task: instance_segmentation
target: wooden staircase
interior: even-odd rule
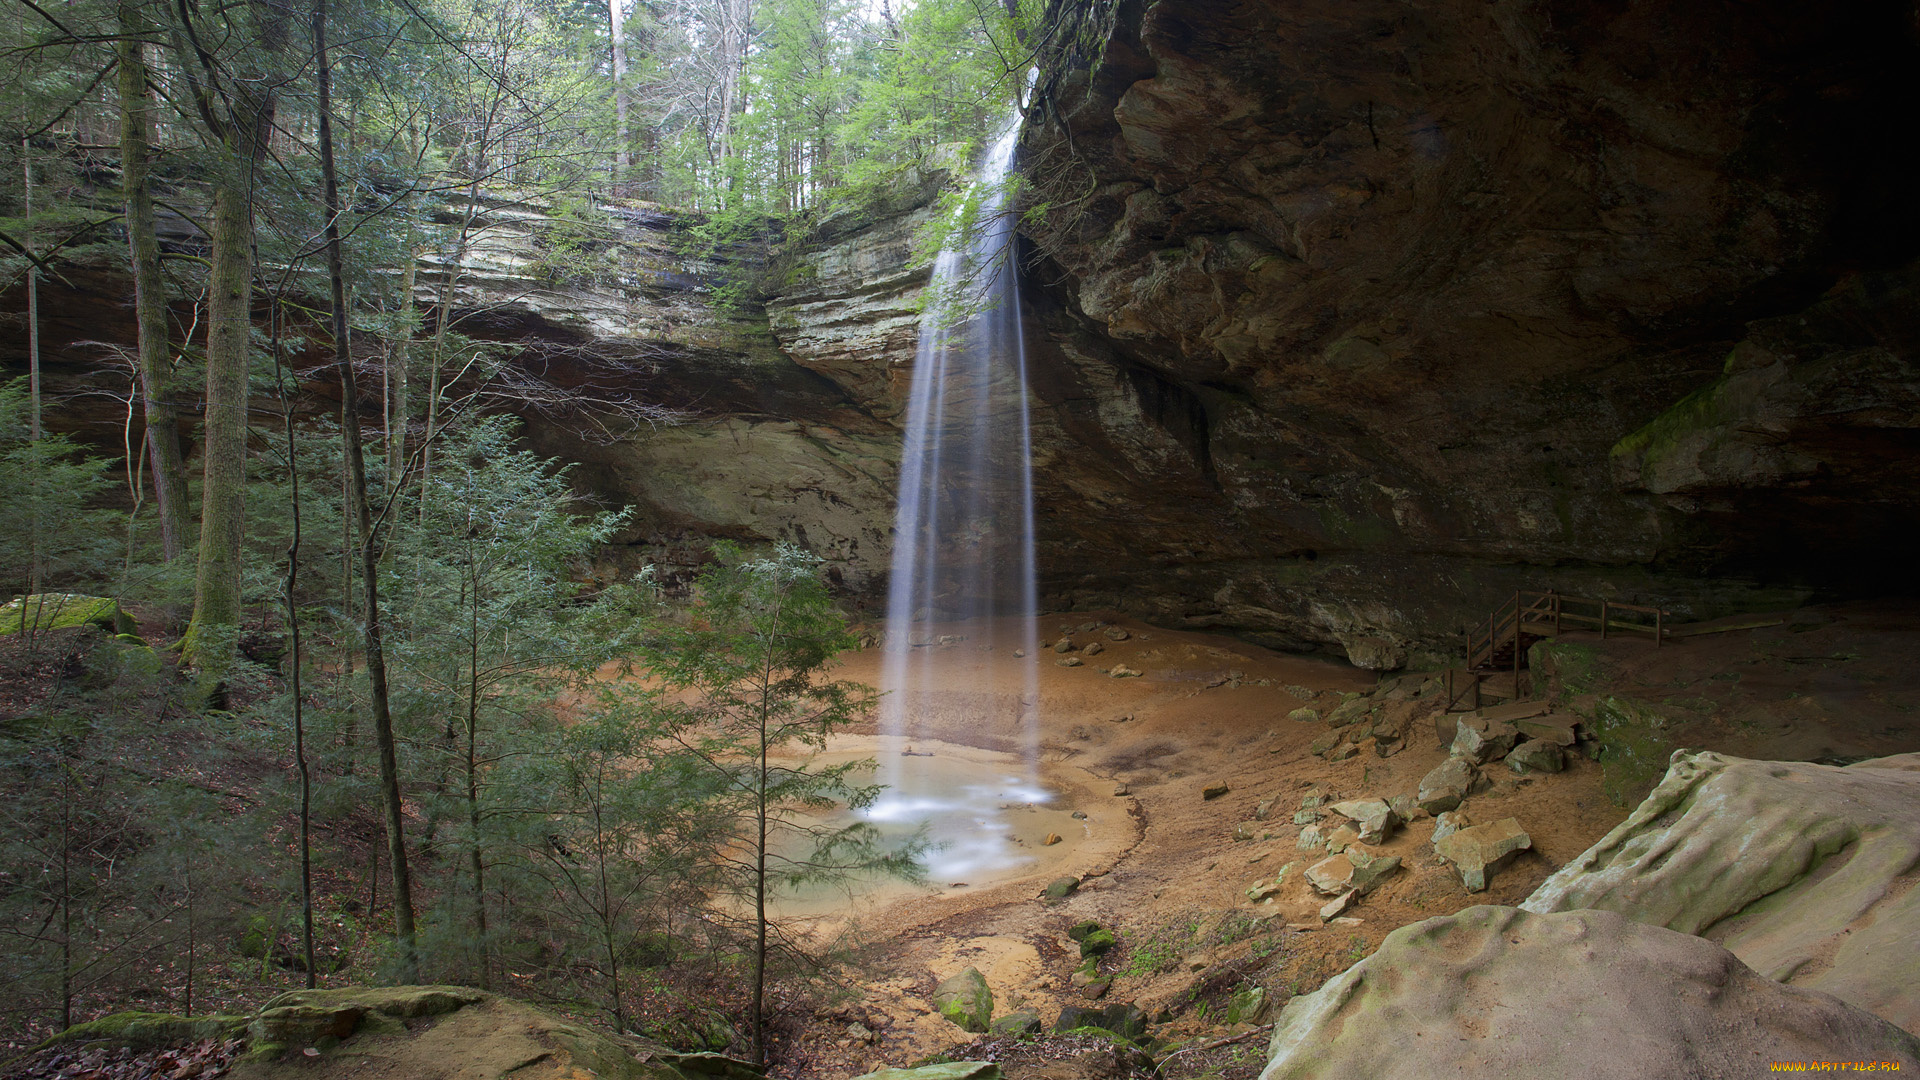
[[[1456,678],[1457,668],[1447,673],[1447,711],[1453,710],[1463,699],[1472,698],[1468,709],[1480,708],[1482,684],[1493,676],[1512,674],[1513,698],[1520,695],[1520,672],[1527,667],[1527,650],[1537,641],[1560,634],[1569,628],[1598,630],[1603,639],[1611,633],[1642,633],[1651,635],[1657,647],[1671,635],[1666,626],[1666,612],[1656,608],[1569,596],[1551,590],[1544,592],[1519,591],[1489,616],[1486,624],[1465,631],[1465,670]]]

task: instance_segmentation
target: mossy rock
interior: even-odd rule
[[[43,593],[16,599],[0,607],[0,635],[20,633],[30,629],[38,632],[90,625],[123,639],[131,638],[135,643],[144,644],[137,636],[137,623],[121,609],[117,600],[80,594]]]
[[[1595,699],[1588,725],[1598,740],[1603,792],[1616,807],[1624,807],[1637,803],[1657,784],[1666,771],[1669,759],[1675,747],[1665,732],[1670,723],[1666,717],[1640,702],[1612,696]]]
[[[1528,650],[1529,664],[1537,677],[1544,677],[1550,699],[1560,703],[1596,691],[1601,675],[1599,654],[1593,646],[1548,639],[1536,643]]]
[[[44,1041],[36,1049],[59,1045],[130,1047],[141,1050],[175,1047],[211,1038],[225,1039],[238,1036],[247,1026],[247,1017],[219,1015],[188,1018],[170,1014],[130,1011],[116,1013],[74,1026]]]
[[[942,1017],[969,1032],[982,1033],[988,1031],[993,1012],[994,1000],[988,983],[977,969],[969,967],[939,984],[934,993],[933,1002],[935,1009]]]
[[[443,1015],[486,999],[485,992],[454,986],[402,986],[369,988],[358,987],[333,990],[302,990],[284,993],[268,1001],[251,1020],[247,1030],[255,1043],[307,1047],[325,1038],[345,1039],[359,1032],[391,1033],[404,1028],[404,1020]]]
[[[1101,955],[1113,949],[1118,943],[1116,935],[1108,929],[1097,929],[1080,940],[1079,945],[1081,957],[1091,957]]]

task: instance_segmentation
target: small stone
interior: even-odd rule
[[[1343,733],[1338,730],[1332,730],[1323,733],[1314,739],[1310,744],[1308,749],[1311,754],[1323,756],[1329,752],[1343,740]]]
[[[1310,825],[1302,829],[1297,841],[1298,850],[1309,851],[1323,850],[1326,846],[1327,839],[1320,825]]]
[[[1456,757],[1450,757],[1422,778],[1416,798],[1419,807],[1433,814],[1456,809],[1467,796],[1479,775],[1472,763]]]
[[[871,1044],[877,1041],[877,1037],[875,1033],[864,1025],[857,1022],[853,1022],[848,1025],[847,1032],[851,1038],[860,1042]]]
[[[1461,720],[1449,752],[1453,756],[1463,758],[1477,765],[1487,763],[1503,756],[1514,747],[1519,738],[1517,729],[1508,723],[1477,718]]]
[[[1085,812],[1079,811],[1075,811],[1070,815],[1072,819],[1079,820],[1086,820],[1088,816]]]
[[[1544,739],[1535,738],[1522,743],[1509,752],[1505,760],[1510,770],[1523,775],[1534,772],[1558,773],[1565,768],[1565,759],[1560,744]]]
[[[1435,852],[1457,866],[1468,892],[1480,892],[1487,887],[1488,875],[1501,861],[1519,851],[1531,849],[1531,838],[1520,826],[1517,819],[1510,817],[1491,824],[1462,828],[1450,834],[1435,844]]]
[[[1128,640],[1132,635],[1126,629],[1116,626],[1109,626],[1103,632],[1104,636],[1110,641],[1121,642]]]
[[[1052,647],[1054,652],[1064,654],[1073,651],[1073,645],[1071,640],[1063,637],[1056,642]]]
[[[990,1025],[990,1033],[996,1035],[1020,1035],[1035,1034],[1042,1030],[1043,1024],[1038,1014],[1028,1010],[1016,1010],[995,1019]]]
[[[1349,826],[1340,826],[1327,835],[1327,848],[1330,853],[1338,853],[1359,840],[1358,833]]]
[[[1375,739],[1374,752],[1377,757],[1383,758],[1390,758],[1406,747],[1404,741],[1395,737],[1381,737]]]
[[[1102,622],[1094,621],[1089,621],[1079,625],[1078,630],[1081,632],[1091,632],[1106,624]]]
[[[1324,758],[1330,762],[1339,762],[1347,760],[1359,754],[1359,746],[1349,743],[1337,747],[1327,752]]]
[[[1049,832],[1043,840],[1043,846],[1052,846],[1063,842],[1063,838],[1057,833]]]
[[[1318,722],[1321,718],[1318,710],[1308,707],[1302,707],[1288,712],[1288,719],[1303,722]]]
[[[1258,821],[1265,821],[1270,817],[1276,800],[1270,798],[1262,801],[1257,804],[1252,817]]]
[[[1109,671],[1109,677],[1117,679],[1124,678],[1136,678],[1142,676],[1142,672],[1128,667],[1123,664],[1117,664]]]
[[[1318,810],[1303,810],[1295,813],[1292,820],[1293,824],[1303,826],[1313,824],[1321,820],[1323,816]]]
[[[1348,927],[1354,927],[1362,925],[1363,921],[1357,917],[1343,916],[1331,920],[1332,924]]]
[[[1331,921],[1342,914],[1351,907],[1356,895],[1352,890],[1343,893],[1319,909],[1319,913],[1322,923]]]
[[[1319,807],[1325,802],[1325,796],[1316,789],[1302,796],[1300,804],[1302,809],[1314,809]]]
[[[1134,718],[1133,714],[1123,714],[1109,718],[1109,722],[1114,723],[1124,723],[1131,722]]]
[[[1113,789],[1113,797],[1124,797],[1130,795],[1130,789],[1128,785],[1124,784],[1119,784]]]
[[[1081,878],[1070,876],[1066,876],[1055,879],[1047,885],[1042,894],[1047,900],[1061,900],[1077,891],[1081,884]]]
[[[1225,795],[1230,791],[1230,787],[1225,784],[1218,784],[1205,787],[1202,792],[1203,800],[1212,800]]]
[[[1057,666],[1070,667],[1068,668],[1083,666],[1084,661],[1080,657],[1074,656],[1069,656],[1056,662]]]
[[[1012,653],[1014,658],[1024,658],[1026,654],[1024,649],[1015,648]]]
[[[1235,824],[1231,837],[1236,841],[1250,841],[1262,836],[1261,823],[1253,821],[1248,821]]]
[[[1463,828],[1469,827],[1473,824],[1464,811],[1444,811],[1435,817],[1435,826],[1432,836],[1432,842],[1436,845],[1447,836]]]
[[[1188,972],[1197,972],[1205,970],[1213,964],[1214,960],[1213,955],[1208,951],[1199,951],[1183,957],[1181,964]]]
[[[1096,641],[1089,643],[1080,650],[1083,654],[1089,656],[1097,655],[1103,652],[1105,648],[1100,642]]]

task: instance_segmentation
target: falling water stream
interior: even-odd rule
[[[936,880],[1001,872],[1030,859],[1004,841],[1007,809],[1048,801],[1038,777],[1038,646],[1030,424],[1026,390],[1026,358],[1006,185],[1019,132],[1018,115],[982,161],[971,193],[972,227],[936,259],[908,395],[881,677],[881,732],[904,741],[905,750],[880,757],[880,777],[889,790],[867,815],[877,823],[933,821],[944,846],[929,857],[929,873]],[[940,756],[912,753],[913,740],[931,730],[937,716],[940,728],[991,731],[1011,763],[986,776],[953,777]],[[961,653],[990,656],[999,677],[964,689],[954,686],[953,660]]]

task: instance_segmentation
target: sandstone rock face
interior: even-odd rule
[[[1664,779],[1621,825],[1542,884],[1521,906],[1538,913],[1593,907],[1718,941],[1760,973],[1793,985],[1825,991],[1920,1033],[1920,992],[1912,973],[1920,969],[1920,893],[1912,885],[1920,865],[1920,755],[1910,754],[1840,767],[1801,763],[1751,761],[1708,752],[1677,752]]]
[[[1634,922],[1605,911],[1580,911],[1543,915],[1510,908],[1482,906],[1400,928],[1387,936],[1377,951],[1313,993],[1289,1000],[1276,1023],[1263,1080],[1324,1080],[1490,1076],[1746,1078],[1766,1072],[1770,1061],[1898,1060],[1908,1070],[1920,1059],[1920,1039],[1829,994],[1782,985],[1757,975],[1724,948],[1699,938]]]
[[[1920,53],[1900,7],[1853,8],[1845,18],[1780,0],[1740,9],[1583,5],[1511,12],[1483,5],[1163,1],[1087,9],[1108,40],[1096,66],[1059,61],[1044,78],[1024,158],[1051,210],[1034,230],[1038,395],[1054,411],[1045,433],[1098,449],[1105,473],[1051,477],[1045,503],[1063,508],[1095,490],[1131,543],[1048,521],[1048,551],[1070,545],[1078,573],[1049,558],[1049,595],[1128,606],[1170,623],[1220,625],[1339,648],[1360,666],[1386,668],[1486,610],[1506,582],[1522,579],[1699,612],[1754,598],[1724,572],[1764,566],[1845,577],[1847,567],[1813,553],[1882,551],[1920,523],[1911,442],[1915,430],[1916,208],[1895,195],[1915,149],[1890,168],[1842,133],[1912,112]],[[1713,387],[1710,402],[1626,443],[1694,392]],[[1177,576],[1155,569],[1160,552],[1183,558]],[[1814,508],[1840,502],[1850,532]]]

